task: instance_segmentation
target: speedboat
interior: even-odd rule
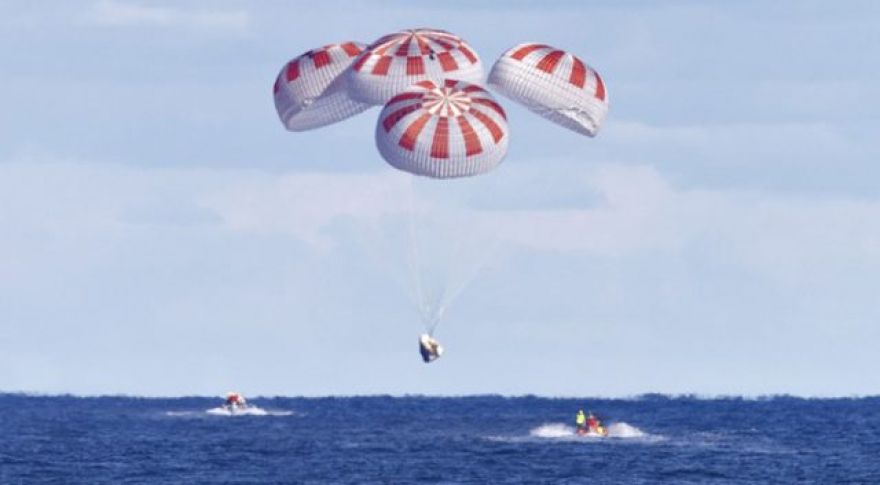
[[[240,404],[235,403],[231,404],[224,404],[223,408],[227,410],[228,412],[233,414],[245,411],[249,408],[247,404]]]
[[[579,428],[575,431],[578,436],[601,437],[607,437],[608,433],[606,428],[601,424],[591,428]]]

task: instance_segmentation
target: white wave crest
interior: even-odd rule
[[[249,406],[244,409],[232,411],[223,406],[205,410],[195,411],[168,411],[164,413],[166,416],[177,417],[188,417],[192,418],[205,417],[206,415],[217,416],[290,416],[298,414],[292,411],[268,410],[254,406]]]
[[[608,437],[619,438],[643,438],[649,435],[638,428],[630,425],[624,422],[620,422],[618,423],[612,423],[607,427]]]
[[[546,423],[530,430],[529,435],[533,437],[555,439],[562,438],[577,437],[575,428],[561,423]]]
[[[190,411],[168,411],[164,413],[166,416],[179,417],[195,417],[203,413],[200,412]]]
[[[264,416],[268,415],[267,411],[256,406],[249,406],[243,409],[237,409],[233,410],[223,406],[212,408],[207,410],[206,413],[213,415],[232,416]]]
[[[529,437],[536,438],[562,440],[574,440],[603,438],[603,437],[591,434],[582,436],[577,434],[575,427],[561,423],[546,423],[534,428],[529,431]],[[644,439],[659,438],[644,432],[638,428],[625,422],[616,422],[607,425],[607,438],[623,439],[640,438]]]
[[[212,415],[227,416],[288,416],[293,415],[293,411],[277,411],[267,410],[251,405],[243,409],[232,410],[224,406],[217,407],[209,409],[205,412]]]

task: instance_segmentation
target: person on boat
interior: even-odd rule
[[[587,418],[586,423],[587,428],[588,432],[602,436],[607,436],[607,431],[598,418],[590,412]]]
[[[586,426],[587,420],[583,410],[582,409],[577,412],[576,419],[576,426],[578,431],[586,430]]]
[[[426,334],[422,334],[419,339],[419,350],[422,358],[425,363],[429,363],[439,358],[443,352],[443,348],[437,340],[430,335]]]
[[[588,429],[592,432],[597,432],[601,425],[597,417],[596,417],[590,412],[587,418],[586,423]]]
[[[234,408],[244,408],[246,404],[246,399],[240,394],[235,392],[227,393],[225,404],[227,407]]]

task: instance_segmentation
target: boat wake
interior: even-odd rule
[[[292,416],[296,414],[294,411],[268,410],[252,405],[243,409],[231,410],[225,406],[221,406],[201,411],[169,411],[165,413],[167,416],[184,417],[203,417],[207,415],[212,416],[228,416],[232,417],[239,416]]]
[[[657,437],[644,432],[636,427],[624,422],[618,422],[607,425],[607,437],[603,437],[592,435],[587,435],[581,436],[576,433],[576,428],[562,423],[550,423],[539,426],[530,430],[529,434],[531,437],[549,439],[567,439],[567,438],[580,440],[587,439],[619,438],[617,439],[646,438]]]
[[[204,411],[208,414],[218,416],[267,416],[268,412],[265,410],[256,406],[251,406],[241,409],[233,409],[222,406],[216,407]]]
[[[533,437],[541,438],[554,439],[572,437],[572,438],[577,437],[576,430],[575,428],[561,423],[552,423],[539,426],[530,430],[529,435]]]

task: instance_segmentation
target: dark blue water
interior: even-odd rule
[[[782,397],[763,400],[670,398],[655,395],[632,400],[601,400],[483,397],[448,398],[394,397],[252,399],[268,415],[228,416],[207,413],[219,400],[204,398],[167,399],[0,396],[0,484],[33,483],[417,483],[741,483],[880,483],[880,398],[810,400]],[[612,438],[573,437],[570,426],[578,407],[590,408],[610,423]]]

